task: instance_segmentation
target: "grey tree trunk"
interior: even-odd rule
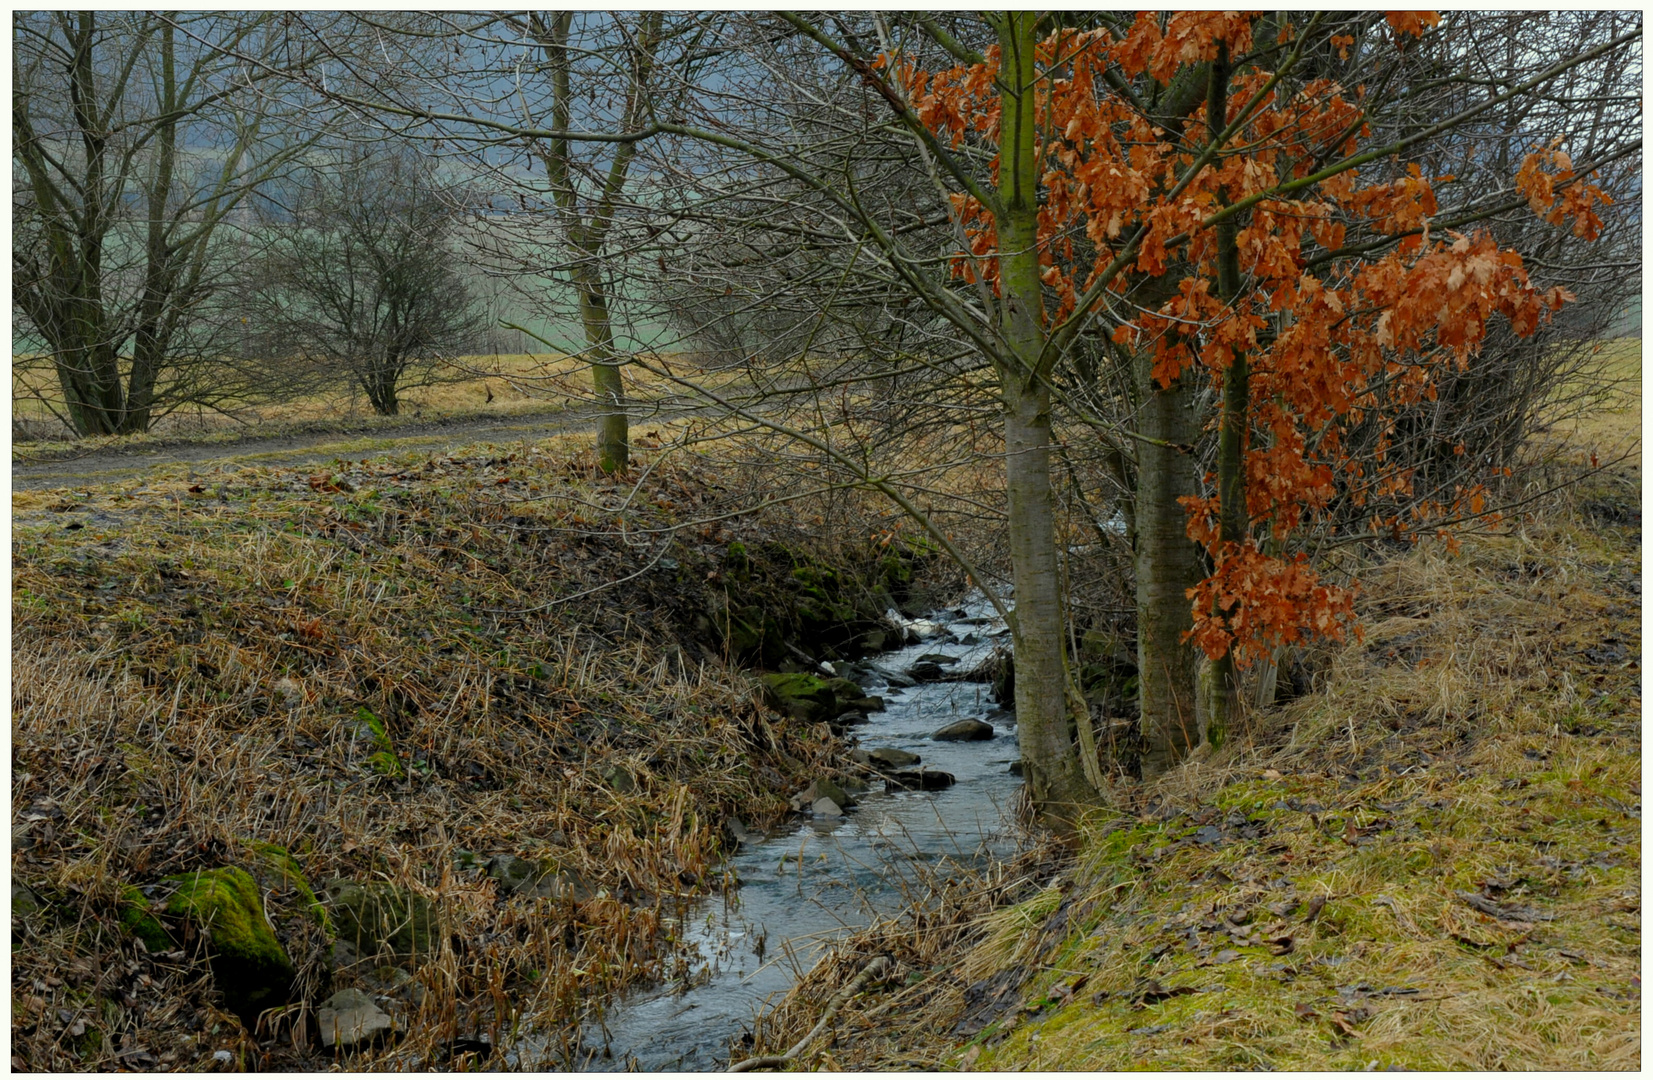
[[[626,471],[629,463],[629,420],[625,407],[625,388],[619,360],[614,350],[612,326],[602,284],[590,275],[582,273],[576,283],[588,357],[592,367],[593,386],[602,411],[598,416],[597,449],[600,468],[606,473],[614,474]]]
[[[1249,362],[1244,350],[1234,349],[1224,373],[1224,390],[1218,452],[1219,522],[1221,543],[1244,545],[1250,540],[1244,466],[1246,437],[1249,427]],[[1233,645],[1213,663],[1209,711],[1204,736],[1215,746],[1220,746],[1243,703]],[[1217,225],[1218,294],[1230,307],[1238,301],[1241,282],[1236,219],[1230,218]],[[1213,142],[1218,136],[1227,118],[1227,84],[1230,74],[1229,51],[1224,43],[1210,69],[1210,90],[1208,100],[1208,125]]]
[[[1181,638],[1192,626],[1190,602],[1185,594],[1204,577],[1199,551],[1186,534],[1186,513],[1176,499],[1196,492],[1192,447],[1200,433],[1200,419],[1194,410],[1192,380],[1182,378],[1163,391],[1150,375],[1151,355],[1144,352],[1136,361],[1140,409],[1137,428],[1147,439],[1140,444],[1136,512],[1136,572],[1138,628],[1139,691],[1144,748],[1142,770],[1145,777],[1160,774],[1178,763],[1201,738],[1196,707],[1198,650]]]

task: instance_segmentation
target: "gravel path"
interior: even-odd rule
[[[438,450],[471,442],[534,439],[579,430],[591,421],[583,409],[515,416],[476,417],[442,421],[411,421],[407,424],[277,436],[256,436],[229,442],[208,443],[183,441],[128,448],[103,448],[52,460],[12,464],[12,491],[45,490],[80,485],[104,484],[139,477],[159,466],[181,464],[209,466],[223,461],[255,459],[259,464],[291,467],[341,459],[356,460],[389,452]]]

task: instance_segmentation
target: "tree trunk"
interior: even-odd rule
[[[139,322],[134,338],[133,362],[128,381],[126,411],[121,423],[122,434],[144,433],[150,425],[154,401],[154,387],[166,359],[167,345],[165,310],[171,297],[173,281],[172,255],[167,237],[167,201],[173,187],[178,124],[174,116],[178,108],[175,63],[174,28],[170,22],[163,22],[160,28],[161,75],[160,106],[165,117],[157,126],[155,135],[156,171],[149,193],[149,219],[146,226],[145,277],[144,290],[138,306]]]
[[[602,284],[590,271],[594,266],[588,263],[577,271],[576,287],[595,393],[603,410],[598,417],[597,450],[600,467],[606,474],[624,473],[629,464],[629,419],[625,407],[624,383],[619,360],[613,347],[612,326]]]
[[[1097,792],[1088,779],[1081,752],[1076,746],[1076,722],[1089,723],[1073,715],[1068,694],[1069,672],[1065,644],[1065,616],[1056,546],[1054,506],[1050,472],[1051,429],[1048,391],[1041,385],[1026,390],[1006,386],[1004,409],[1009,542],[1015,585],[1013,645],[1016,665],[1015,706],[1025,773],[1036,808],[1057,823],[1072,822],[1081,808],[1095,803]]]
[[[1218,451],[1219,532],[1221,544],[1243,546],[1249,542],[1249,524],[1244,471],[1245,442],[1249,424],[1249,373],[1246,352],[1235,348],[1224,373],[1224,390]],[[1214,746],[1221,746],[1242,702],[1233,643],[1213,664],[1210,709],[1204,737]],[[1240,272],[1237,239],[1238,221],[1229,217],[1216,228],[1218,294],[1229,307],[1237,302],[1240,290]],[[1210,70],[1210,91],[1208,101],[1208,124],[1214,142],[1227,121],[1227,85],[1230,69],[1227,45],[1221,44]]]
[[[1179,762],[1200,739],[1196,705],[1197,649],[1181,638],[1193,625],[1187,592],[1205,576],[1197,547],[1186,535],[1186,513],[1177,498],[1197,493],[1192,448],[1201,428],[1194,409],[1192,379],[1184,377],[1162,391],[1150,374],[1152,355],[1147,351],[1137,358],[1137,380],[1142,407],[1137,424],[1141,433],[1154,441],[1140,443],[1135,553],[1138,625],[1139,690],[1144,747],[1142,770],[1145,777],[1161,774]]]
[[[1090,737],[1088,712],[1075,710],[1065,645],[1065,617],[1058,557],[1050,463],[1052,436],[1044,334],[1037,240],[1037,172],[1035,159],[1034,58],[1035,14],[1014,11],[999,16],[1001,117],[998,230],[1001,291],[999,331],[1010,355],[1000,360],[998,373],[1004,406],[1008,525],[1015,590],[1013,637],[1016,667],[1015,702],[1025,773],[1036,809],[1051,825],[1070,830],[1085,806],[1094,804],[1098,794],[1093,778],[1099,769]]]

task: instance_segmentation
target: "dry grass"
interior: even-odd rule
[[[412,1034],[393,1047],[351,1059],[352,1068],[431,1067],[456,1037],[484,1037],[500,1048],[531,1027],[558,1044],[602,994],[660,975],[671,962],[670,929],[687,897],[717,888],[722,819],[734,811],[756,825],[785,811],[783,799],[835,752],[825,732],[771,724],[742,676],[704,646],[693,619],[728,540],[766,535],[763,522],[710,524],[676,532],[669,560],[659,530],[721,509],[719,478],[642,453],[643,479],[636,491],[601,477],[587,453],[559,442],[377,460],[311,475],[242,465],[92,491],[24,494],[14,498],[13,659],[13,877],[53,900],[51,915],[13,924],[14,1066],[35,1072],[108,1067],[193,1068],[225,1048],[246,1068],[319,1067],[299,1040],[247,1032],[219,1008],[195,956],[147,954],[114,924],[117,888],[243,860],[252,841],[287,846],[316,885],[335,875],[396,881],[440,904],[452,935],[413,974],[426,993],[401,1019]],[[498,902],[491,882],[454,864],[458,850],[550,859],[589,886],[589,899]],[[272,913],[314,998],[328,981],[320,940],[291,893],[271,895]],[[363,728],[361,708],[384,720],[394,758]],[[635,791],[619,792],[603,773],[618,765],[635,779]]]
[[[881,924],[843,943],[765,1024],[755,1054],[786,1045],[813,1022],[819,1004],[875,954],[892,955],[899,975],[836,1018],[837,1045],[823,1041],[799,1065],[864,1070],[1362,1069],[1636,1069],[1640,1063],[1640,474],[1624,465],[1593,472],[1588,463],[1637,439],[1638,410],[1629,403],[1577,432],[1537,485],[1571,481],[1498,536],[1466,538],[1459,555],[1430,544],[1364,573],[1366,642],[1328,651],[1312,692],[1255,718],[1220,754],[1200,756],[1150,788],[1122,786],[1064,868],[959,886],[912,917]]]
[[[400,413],[393,417],[377,417],[360,391],[351,387],[326,390],[283,401],[250,402],[222,412],[184,407],[160,419],[145,435],[76,440],[83,448],[151,441],[309,432],[343,426],[392,428],[416,422],[533,415],[594,403],[589,363],[559,354],[503,354],[459,357],[437,368],[432,384],[407,388],[400,396]],[[13,433],[22,438],[61,440],[71,436],[59,419],[61,394],[50,368],[28,358],[13,358]],[[650,367],[661,366],[680,376],[692,377],[713,388],[729,386],[733,373],[702,370],[683,357],[653,357],[649,364],[626,368],[627,394],[640,406],[677,397],[680,388]]]

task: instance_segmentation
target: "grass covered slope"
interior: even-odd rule
[[[798,1064],[857,1069],[1096,1070],[1165,1069],[1636,1069],[1640,1063],[1641,683],[1639,471],[1625,462],[1586,476],[1591,455],[1609,462],[1636,436],[1636,408],[1600,417],[1546,468],[1561,489],[1497,536],[1465,538],[1457,555],[1432,542],[1363,573],[1365,641],[1330,652],[1306,695],[1257,717],[1218,755],[1197,758],[1151,787],[1122,788],[1115,810],[1091,821],[1073,858],[1047,849],[845,942],[765,1024],[757,1053],[788,1046],[809,1029],[832,994],[877,954],[894,958],[894,979],[838,1014],[836,1044],[819,1039]]]
[[[1640,883],[1639,632],[1635,550],[1578,528],[1544,537],[1468,544],[1459,559],[1419,553],[1370,586],[1373,603],[1394,613],[1372,621],[1366,645],[1338,658],[1326,689],[1285,710],[1286,746],[1224,779],[1194,777],[1139,818],[1096,827],[1067,883],[990,917],[985,941],[963,965],[970,974],[1022,965],[1029,975],[1016,1000],[948,1059],[990,1069],[1252,1068],[1337,1069],[1397,1065],[1412,1069],[1633,1069],[1640,1060]]]
[[[225,1048],[245,1067],[312,1067],[297,1010],[265,1033],[242,1032],[199,963],[205,947],[167,899],[189,874],[247,867],[296,973],[293,1000],[316,1002],[356,979],[328,953],[333,932],[314,901],[334,877],[396,888],[395,905],[431,905],[446,932],[421,942],[400,1043],[355,1058],[355,1067],[437,1061],[457,1037],[504,1043],[516,1021],[558,1034],[599,993],[660,974],[669,959],[681,898],[718,887],[724,818],[737,813],[753,824],[784,814],[787,796],[830,767],[834,746],[825,726],[790,723],[758,706],[753,683],[728,660],[715,615],[741,602],[777,612],[815,597],[794,566],[818,566],[795,534],[760,521],[719,521],[730,492],[717,476],[646,458],[638,489],[602,479],[572,441],[386,459],[310,474],[247,466],[115,487],[13,497],[13,880],[36,910],[13,921],[13,1061],[26,1070],[191,1066]],[[480,868],[492,854],[516,855],[555,876],[512,901]]]

